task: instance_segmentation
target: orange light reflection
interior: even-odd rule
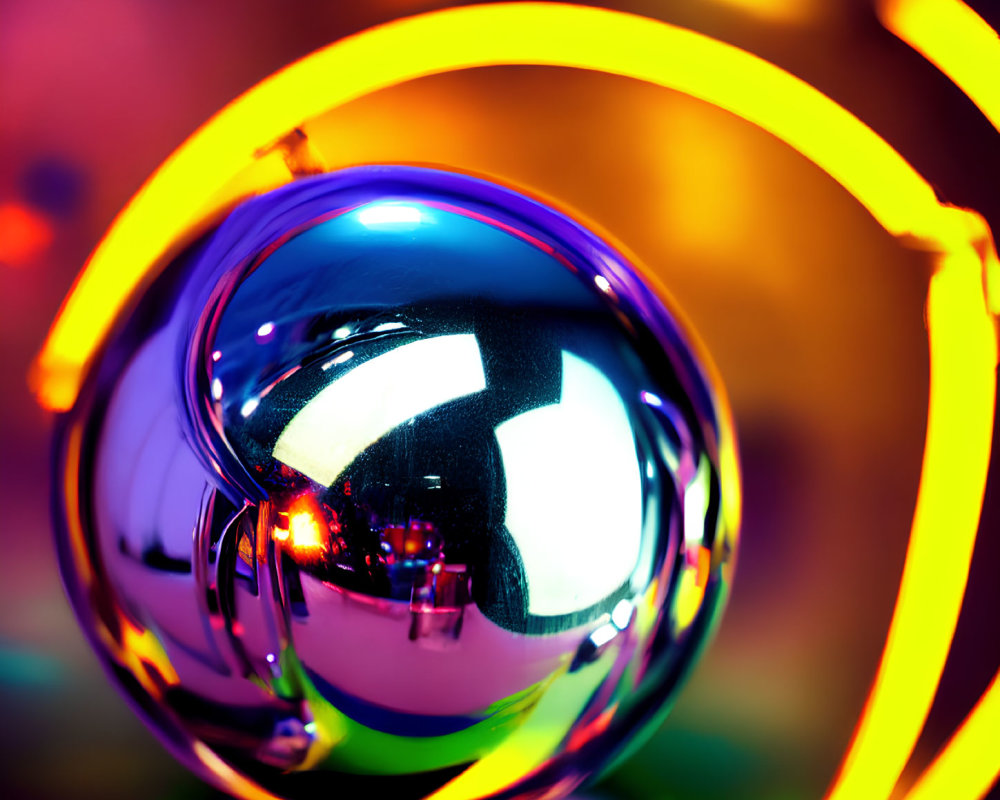
[[[821,0],[714,0],[715,4],[729,6],[741,12],[761,19],[768,22],[801,24],[815,20],[829,10]]]
[[[53,227],[45,217],[23,205],[15,203],[0,204],[0,263],[15,267],[26,266],[36,259],[51,245],[54,235]]]
[[[297,556],[308,559],[319,556],[330,547],[330,526],[323,511],[312,497],[305,495],[294,500],[287,510],[288,528],[277,526],[272,531],[272,538]]]
[[[320,526],[312,514],[307,511],[296,513],[290,518],[290,532],[292,547],[297,550],[323,549],[327,544],[321,533]]]

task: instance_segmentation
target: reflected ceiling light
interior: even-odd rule
[[[623,400],[603,373],[584,359],[563,350],[561,401],[524,412],[496,427],[506,478],[506,528],[516,545],[526,576],[529,614],[543,616],[570,614],[600,603],[622,587],[636,567],[641,543],[643,491],[634,434]]]
[[[347,466],[368,447],[397,426],[446,402],[484,390],[485,376],[478,344],[473,333],[432,337],[402,345],[358,365],[326,386],[294,416],[278,438],[272,451],[275,458],[323,485],[332,485]]]
[[[357,212],[359,222],[365,227],[390,226],[406,226],[420,224],[425,218],[423,213],[417,206],[399,204],[379,203],[364,207]]]

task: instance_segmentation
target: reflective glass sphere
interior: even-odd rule
[[[609,766],[657,720],[697,655],[723,603],[734,554],[738,503],[731,425],[704,356],[676,315],[616,249],[560,212],[495,183],[423,167],[358,167],[305,179],[246,202],[169,264],[118,323],[56,439],[65,482],[56,492],[61,565],[78,617],[113,679],[174,753],[201,776],[240,797],[304,798],[369,791],[402,798],[554,797]]]

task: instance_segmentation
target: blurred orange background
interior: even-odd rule
[[[404,161],[453,166],[545,195],[623,243],[672,293],[712,352],[731,397],[743,463],[745,506],[741,547],[731,601],[716,637],[662,729],[619,770],[584,794],[596,798],[817,798],[836,772],[874,676],[895,600],[918,482],[926,416],[928,359],[923,313],[930,267],[926,255],[900,247],[845,190],[782,142],[723,111],[680,94],[622,78],[556,68],[486,68],[422,79],[365,97],[304,129],[329,166]],[[215,110],[285,64],[348,33],[388,20],[450,4],[409,0],[278,3],[5,0],[0,27],[0,328],[3,358],[0,427],[0,711],[0,796],[19,798],[214,797],[168,757],[105,680],[79,633],[59,585],[48,522],[48,417],[29,396],[24,377],[75,275],[117,212],[155,167]],[[952,203],[977,209],[1000,231],[1000,138],[972,104],[927,62],[881,27],[868,0],[648,0],[605,4],[689,27],[756,53],[812,83],[881,133]],[[1000,606],[1000,487],[993,469],[963,615],[935,706],[898,791],[903,791],[960,722],[1000,666],[996,611]],[[1000,6],[983,0],[969,4],[996,28]]]

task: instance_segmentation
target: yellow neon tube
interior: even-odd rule
[[[969,97],[996,128],[1000,128],[1000,37],[984,20],[960,0],[879,0],[877,11],[884,26],[931,62],[957,85]]]
[[[972,101],[996,129],[1000,132],[1000,36],[980,17],[960,0],[878,0],[877,9],[880,20],[886,28],[921,54],[959,87]],[[994,250],[987,254],[987,289],[992,313],[1000,315],[1000,263]]]
[[[997,749],[1000,742],[1000,674],[998,674],[975,707],[933,763],[906,795],[906,800],[950,800],[984,797],[1000,776],[1000,756]]]
[[[35,384],[43,405],[61,411],[74,402],[84,367],[148,266],[166,254],[178,236],[214,210],[204,207],[217,189],[251,161],[254,153],[310,119],[366,94],[418,77],[477,66],[531,64],[592,69],[651,82],[706,100],[770,131],[809,158],[847,188],[890,233],[951,242],[960,231],[951,232],[929,185],[887,144],[861,122],[806,83],[751,54],[702,35],[642,17],[602,9],[543,3],[503,3],[445,10],[394,22],[337,42],[280,71],[223,109],[173,153],[122,211],[90,259],[55,324],[35,365]]]
[[[924,56],[954,82],[977,106],[999,132],[1000,124],[1000,36],[970,8],[957,0],[882,0],[877,7],[880,19],[889,30]],[[1000,676],[999,672],[973,710],[907,795],[908,800],[946,800],[983,798],[1000,776],[1000,752],[996,750],[1000,737]],[[987,247],[983,255],[987,266],[987,293],[993,313],[1000,313],[1000,267],[995,248]]]
[[[958,618],[974,546],[985,485],[984,443],[988,454],[994,402],[996,348],[992,324],[985,311],[981,280],[981,262],[971,251],[947,256],[930,282],[927,313],[930,336],[930,391],[927,435],[919,494],[898,598],[877,678],[842,770],[829,799],[888,798],[909,757],[931,706]],[[960,466],[975,460],[983,478],[974,482]]]
[[[370,92],[425,75],[471,67],[505,64],[535,64],[592,69],[647,81],[706,100],[764,128],[805,155],[844,186],[893,235],[915,238],[941,255],[929,298],[932,376],[924,468],[907,563],[885,653],[855,741],[832,796],[887,797],[915,743],[937,685],[953,632],[964,588],[988,464],[995,384],[996,345],[979,281],[985,235],[974,215],[938,204],[931,188],[892,148],[856,118],[801,80],[742,50],[667,24],[608,10],[547,3],[515,3],[457,8],[391,23],[334,44],[281,71],[221,111],[167,160],[123,211],[93,256],[61,313],[36,364],[35,379],[41,401],[50,408],[63,409],[73,404],[87,363],[130,293],[180,237],[216,209],[209,204],[217,189],[249,163],[253,153],[309,119]],[[931,576],[926,569],[926,554],[944,550],[955,554]]]

